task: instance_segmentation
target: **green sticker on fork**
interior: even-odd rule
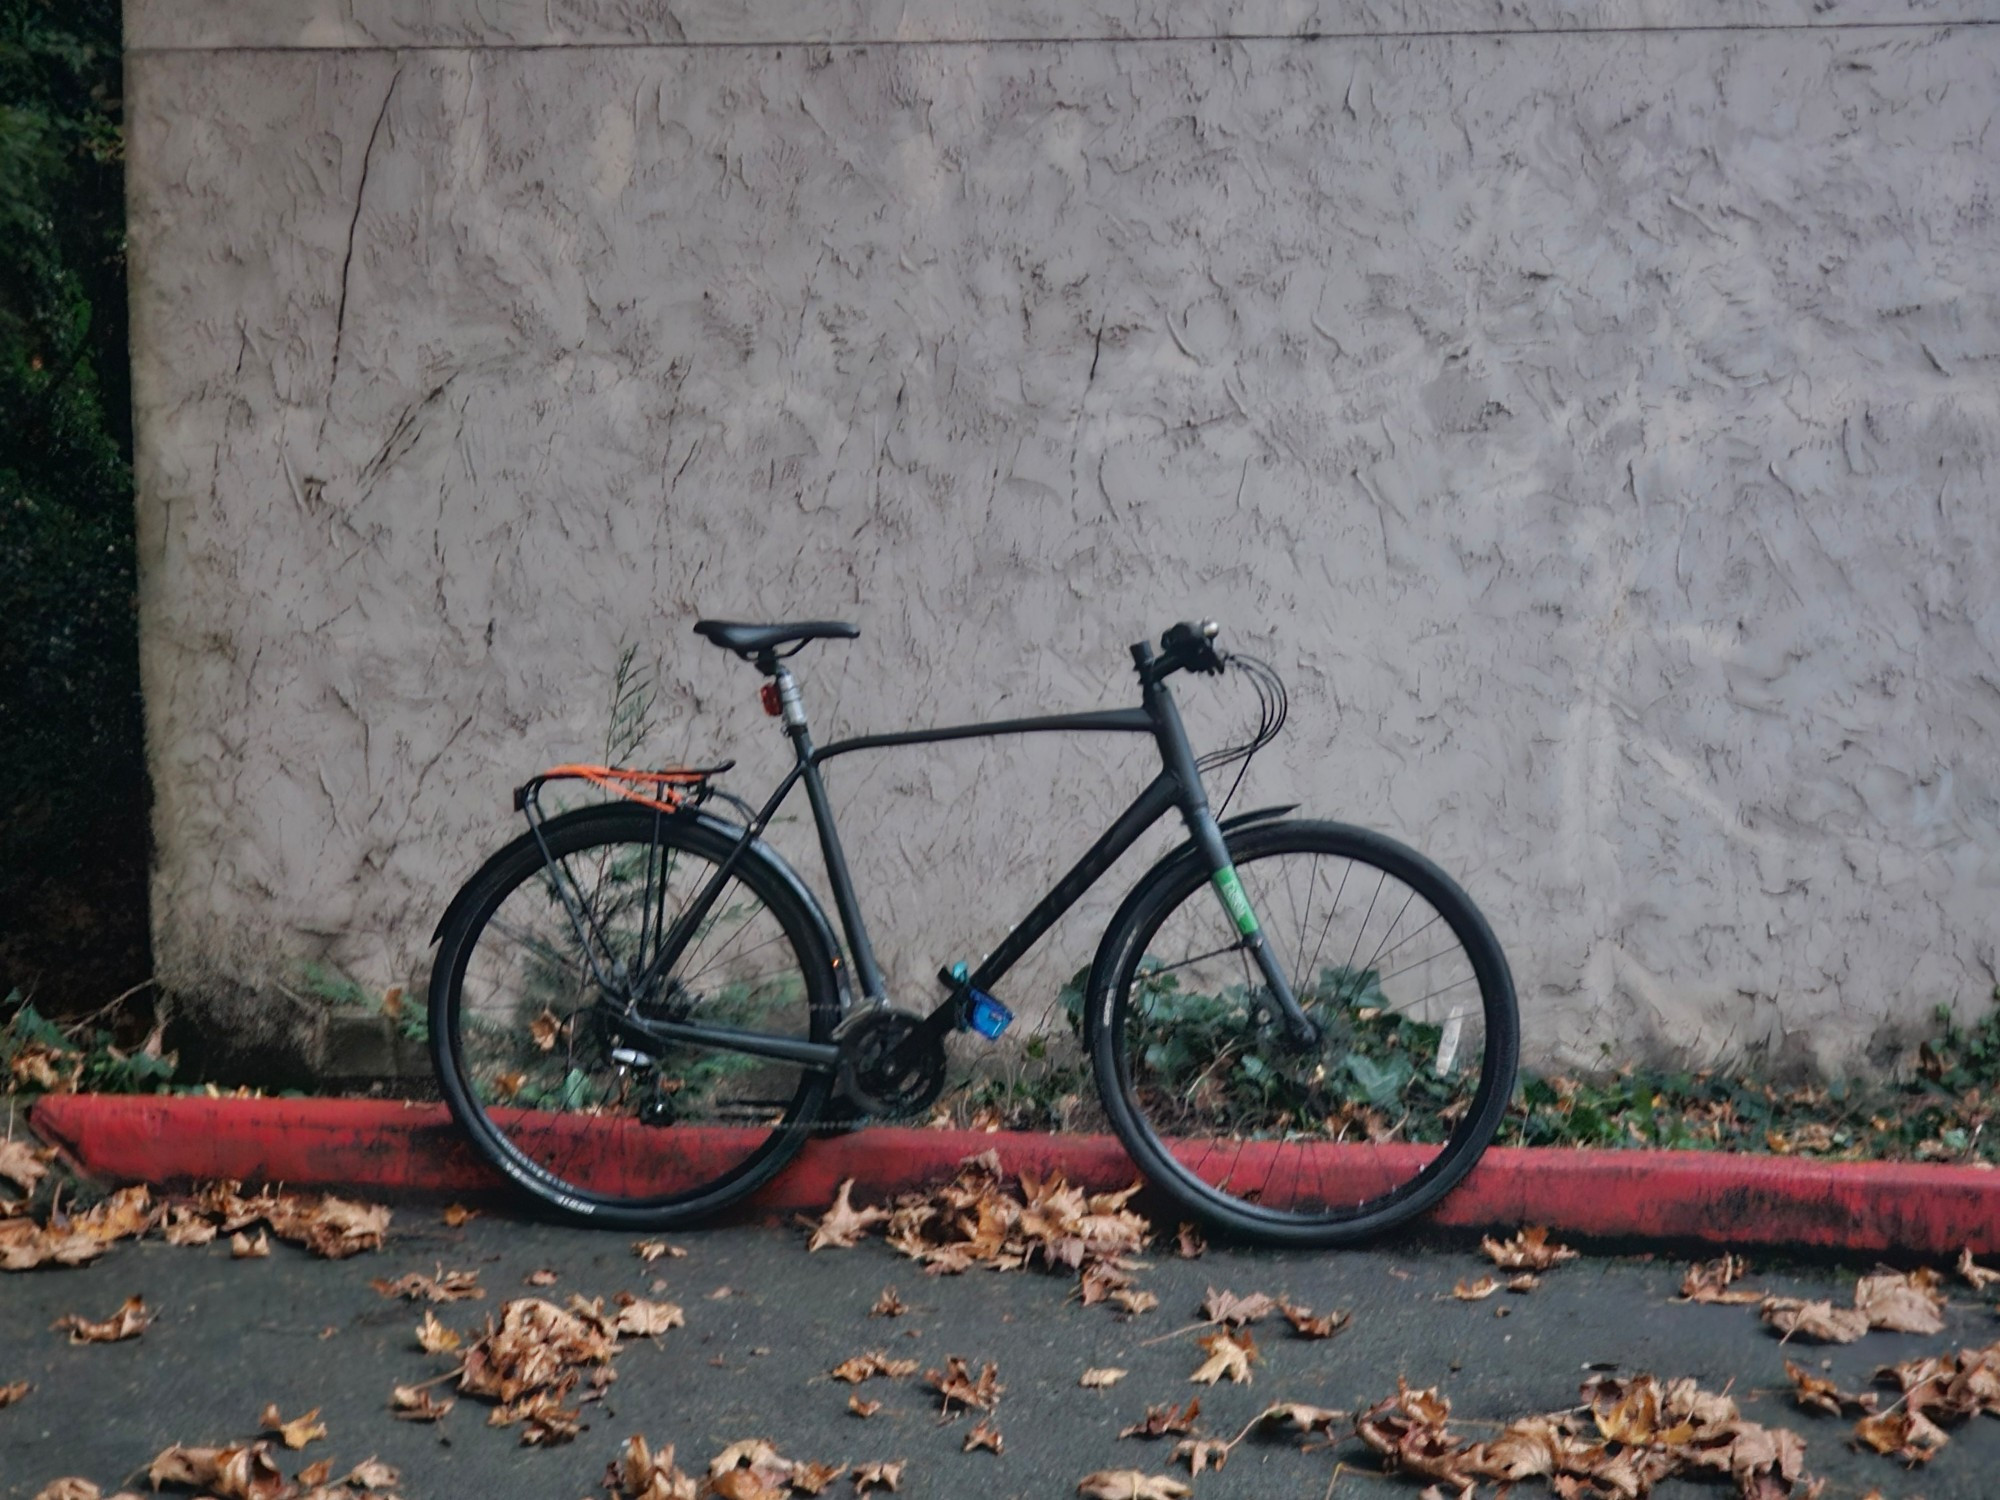
[[[1233,866],[1227,866],[1213,876],[1213,883],[1242,935],[1250,936],[1258,932],[1258,924]]]

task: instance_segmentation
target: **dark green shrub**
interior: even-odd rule
[[[95,1008],[149,974],[146,922],[146,787],[137,667],[120,118],[119,7],[110,0],[0,0],[0,620],[0,964],[0,993],[17,984],[54,1015]]]

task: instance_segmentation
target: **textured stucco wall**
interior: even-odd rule
[[[163,978],[228,1025],[304,1026],[300,965],[323,962],[377,988],[422,979],[430,929],[455,883],[513,829],[505,793],[524,772],[602,744],[609,670],[624,640],[664,657],[662,756],[739,753],[738,789],[768,784],[784,753],[747,670],[686,633],[695,615],[850,617],[865,636],[801,659],[821,733],[1127,700],[1126,643],[1199,613],[1278,665],[1294,692],[1292,729],[1254,768],[1251,795],[1391,829],[1453,868],[1495,919],[1520,981],[1531,1057],[1770,1049],[1841,1068],[1946,1000],[1977,1010],[1994,982],[2000,881],[2000,528],[1988,483],[2000,446],[2000,29],[1978,5],[1766,3],[1108,5],[433,5],[131,3],[128,92],[144,667],[157,802],[156,950]],[[990,942],[1147,773],[1129,745],[1039,741],[846,762],[834,793],[903,996],[928,1003],[927,973]],[[1088,956],[1108,886],[1012,991],[1026,1002]],[[1241,704],[1199,685],[1183,695],[1197,736],[1218,734]],[[779,841],[817,867],[798,824]]]

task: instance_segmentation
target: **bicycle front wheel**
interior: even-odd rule
[[[716,872],[736,848],[733,829],[621,803],[582,809],[542,825],[547,849],[527,834],[491,859],[454,903],[441,932],[429,999],[433,1056],[446,1101],[481,1152],[509,1178],[547,1205],[578,1219],[627,1227],[666,1228],[702,1218],[760,1186],[797,1150],[830,1093],[830,1074],[745,1052],[684,1046],[636,1048],[607,1022],[615,1013],[708,1024],[796,1039],[829,1042],[839,1011],[838,987],[821,920],[777,861],[752,846],[704,908]],[[662,939],[685,926],[687,939],[672,964],[660,963]]]
[[[1279,1245],[1324,1246],[1355,1242],[1401,1223],[1433,1205],[1468,1172],[1491,1140],[1511,1093],[1518,1055],[1518,1019],[1511,977],[1498,942],[1465,893],[1429,860],[1384,836],[1344,824],[1297,821],[1246,826],[1224,835],[1239,879],[1302,1008],[1321,1030],[1319,1046],[1299,1049],[1286,1038],[1259,967],[1196,857],[1177,858],[1152,871],[1105,940],[1092,984],[1092,1049],[1098,1082],[1112,1125],[1147,1176],[1189,1211],[1241,1237]]]

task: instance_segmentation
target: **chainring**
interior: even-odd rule
[[[924,1018],[902,1011],[885,1008],[855,1014],[840,1031],[839,1087],[843,1093],[873,1115],[895,1117],[921,1112],[940,1096],[946,1079],[947,1059],[942,1037],[934,1034],[921,1038]],[[921,1039],[899,1059],[897,1054],[914,1036]]]

